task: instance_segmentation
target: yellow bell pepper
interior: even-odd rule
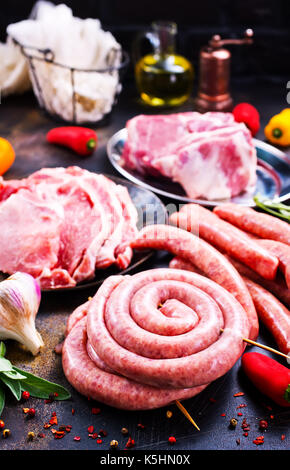
[[[0,175],[3,175],[12,165],[15,159],[15,153],[13,148],[9,141],[1,137],[0,138]]]
[[[265,136],[268,141],[274,144],[282,146],[290,146],[290,108],[283,109],[279,114],[274,115],[270,120],[266,126],[264,130]]]

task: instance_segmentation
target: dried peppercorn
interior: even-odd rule
[[[33,417],[35,416],[36,412],[34,408],[29,408],[27,412],[28,416],[32,418]]]
[[[237,419],[233,418],[230,420],[230,427],[232,428],[236,428],[236,427],[238,423]]]
[[[261,420],[260,419],[259,424],[260,429],[267,429],[268,427],[268,422],[265,420]]]
[[[123,427],[121,430],[121,433],[124,435],[128,435],[129,432],[127,428]]]
[[[3,420],[0,420],[0,429],[3,429],[5,426],[5,424]]]
[[[28,431],[27,438],[30,442],[31,441],[34,440],[35,436],[35,433],[31,431],[29,433]]]
[[[110,443],[110,447],[113,449],[119,448],[118,447],[119,444],[117,440],[112,440]]]
[[[106,437],[108,433],[103,429],[101,429],[98,434],[102,437]]]
[[[11,431],[8,429],[4,429],[2,433],[2,437],[4,438],[8,438],[11,434]]]
[[[92,408],[91,410],[92,414],[96,415],[100,413],[101,409],[100,411],[100,408]]]
[[[170,419],[171,418],[173,414],[172,411],[168,410],[167,409],[166,416],[166,417]]]

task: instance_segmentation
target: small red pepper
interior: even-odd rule
[[[289,369],[273,359],[263,354],[254,352],[248,352],[243,355],[241,363],[244,371],[248,377],[260,392],[272,399],[277,404],[284,407],[290,407],[290,371]]]
[[[83,127],[73,126],[66,126],[52,129],[47,133],[46,138],[49,143],[62,145],[67,147],[75,151],[78,155],[86,156],[92,154],[96,148],[98,139],[96,133],[91,129]]]
[[[253,137],[256,135],[260,128],[260,116],[258,110],[252,105],[248,103],[241,103],[237,105],[236,105],[233,110],[232,112],[234,116],[236,122],[243,122],[249,129],[250,130]]]

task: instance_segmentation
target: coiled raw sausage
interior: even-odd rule
[[[150,248],[169,251],[177,256],[189,261],[211,279],[234,295],[246,311],[250,325],[250,339],[257,339],[259,328],[257,314],[253,302],[244,282],[239,274],[232,264],[216,249],[206,242],[195,235],[182,229],[176,227],[165,225],[151,225],[144,228],[139,232],[138,236],[132,243],[133,248],[144,249]]]
[[[94,297],[74,314],[63,347],[63,369],[68,380],[79,392],[116,407],[130,409],[143,409],[159,407],[178,399],[188,398],[200,392],[212,381],[225,374],[235,363],[241,355],[245,346],[242,338],[247,337],[249,330],[248,320],[244,309],[232,295],[214,282],[200,275],[181,270],[163,269],[155,269],[128,276],[112,276],[106,279]]]

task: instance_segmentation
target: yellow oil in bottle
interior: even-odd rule
[[[141,58],[135,65],[135,72],[136,84],[142,100],[150,106],[161,107],[168,107],[181,105],[188,99],[191,93],[194,75],[194,71],[192,65],[185,57],[175,54],[148,54]]]

